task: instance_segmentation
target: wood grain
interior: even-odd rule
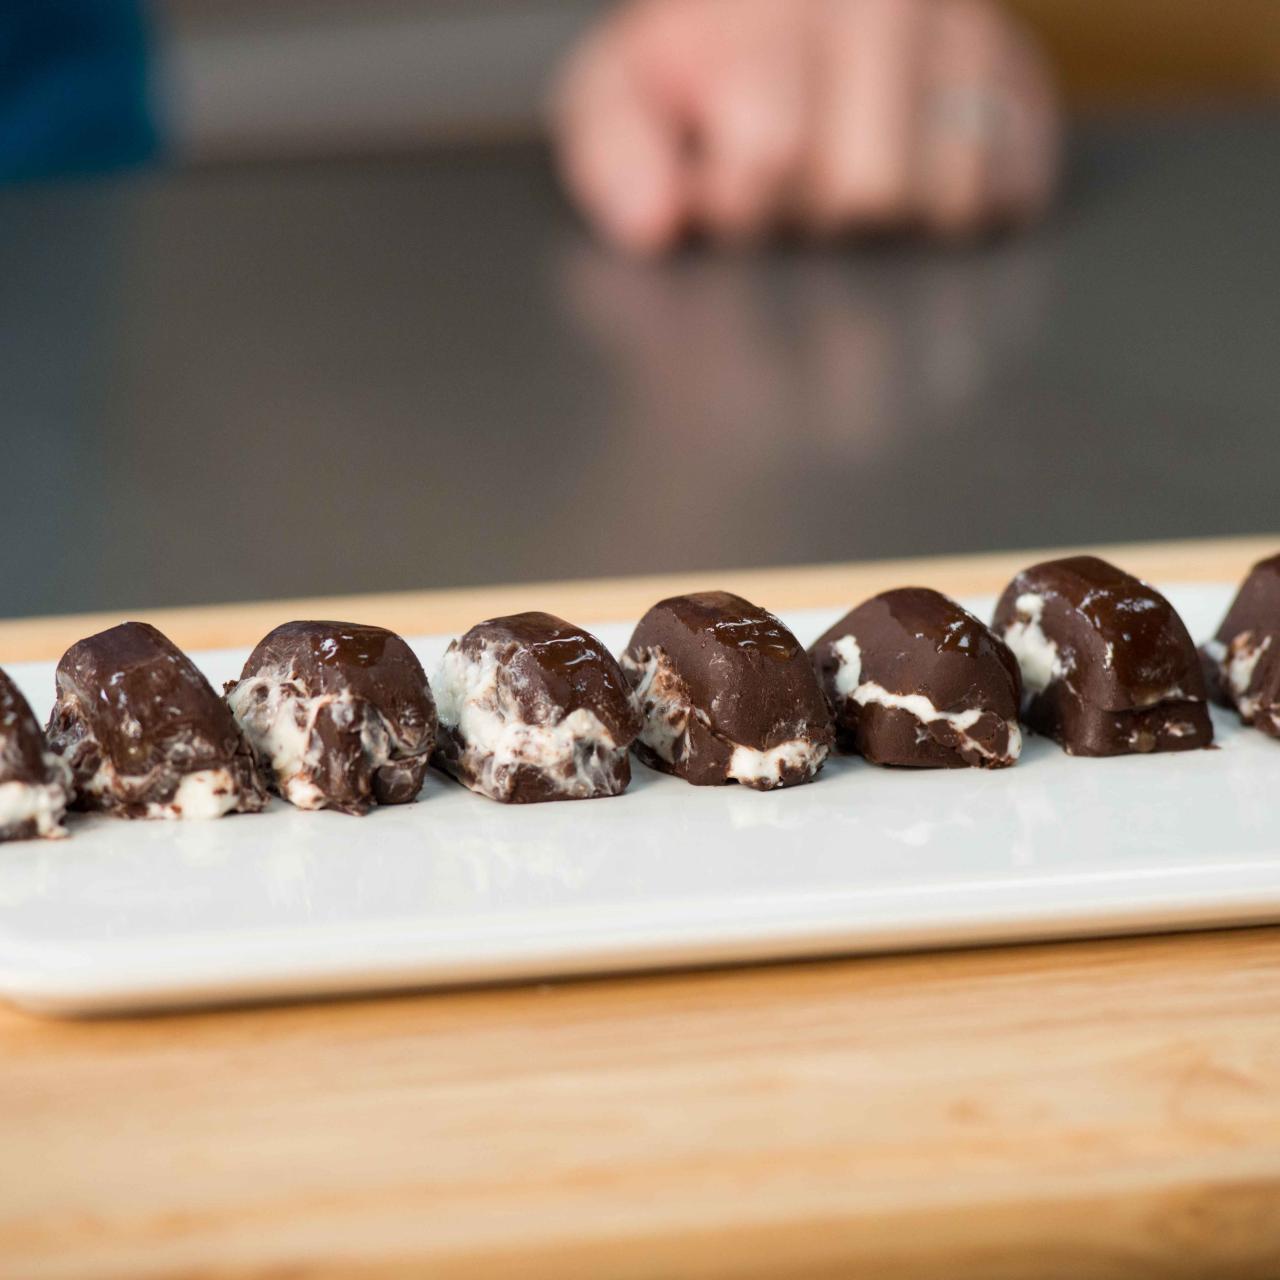
[[[56,1025],[0,1011],[0,1274],[25,1277],[290,1275],[641,1276],[1111,1277],[1274,1276],[1280,1266],[1280,959],[1276,931],[1258,931],[813,964],[123,1022]]]
[[[609,1277],[844,1276],[1009,1280],[1014,1277],[1276,1277],[1280,1267],[1280,929],[1255,930],[790,965],[143,1019],[56,1024],[0,1009],[0,1277],[483,1276]],[[876,588],[911,579],[958,591],[992,590],[1036,552],[1011,556],[199,610],[154,615],[186,645],[247,643],[282,616],[349,613],[414,631],[463,626],[481,616],[537,603],[584,617],[630,617],[663,592],[698,582],[728,583],[777,607],[850,602]],[[1236,577],[1280,539],[1113,549],[1114,559],[1159,581]],[[49,657],[100,620],[62,619],[0,625],[3,653]]]
[[[1272,0],[1215,0],[1212,21],[1206,21],[1204,7],[1187,0],[1001,0],[1029,23],[1043,41],[1069,103],[1075,106],[1154,104],[1181,107],[1191,100],[1273,99],[1280,86],[1280,6]]]

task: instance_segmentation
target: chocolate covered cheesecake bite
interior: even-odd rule
[[[434,683],[438,708],[437,759],[441,766],[470,789],[500,802],[519,803],[595,798],[621,794],[631,779],[628,751],[640,728],[640,718],[628,686],[614,658],[600,641],[579,627],[547,613],[530,612],[483,622],[449,645]]]
[[[1022,747],[1019,724],[1020,676],[1014,655],[982,622],[946,596],[926,588],[910,587],[883,592],[854,609],[820,637],[810,649],[812,663],[832,710],[838,746],[877,764],[913,767],[1005,767],[1015,763]]]
[[[301,809],[332,809],[357,816],[367,813],[373,804],[404,804],[416,799],[435,744],[436,714],[432,695],[420,661],[401,637],[383,628],[331,621],[293,621],[275,628],[252,650],[239,679],[226,685],[226,700],[273,790]]]
[[[71,772],[59,756],[49,750],[38,722],[25,698],[7,674],[0,669],[0,842],[38,837],[59,837],[66,834],[62,822],[71,794]]]
[[[642,617],[620,662],[634,689],[644,718],[635,752],[646,764],[697,785],[716,785],[735,781],[760,791],[808,782],[817,775],[833,743],[829,711],[805,651],[788,628],[769,612],[735,595],[714,591],[669,598],[656,604]]]
[[[47,731],[51,747],[67,762],[75,782],[75,808],[102,811],[126,818],[215,818],[231,812],[256,812],[265,807],[267,796],[249,748],[226,705],[187,656],[157,629],[145,623],[127,622],[78,642],[63,655],[56,672],[57,697]]]
[[[1246,577],[1214,638],[1205,644],[1201,652],[1211,694],[1224,705],[1235,708],[1244,722],[1271,736],[1280,738],[1280,554],[1257,563]]]
[[[1164,597],[1148,585],[1096,556],[1076,556],[1035,565],[1019,574],[1002,593],[992,627],[1019,661],[1023,685],[1023,720],[1030,728],[1059,742],[1069,754],[1091,756],[1187,750],[1206,747],[1213,741],[1205,684],[1197,652],[1180,617]]]

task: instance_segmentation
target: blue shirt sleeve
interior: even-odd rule
[[[145,163],[159,155],[161,144],[150,95],[149,59],[151,40],[145,5],[138,0],[0,0],[0,182],[67,174],[102,172]]]

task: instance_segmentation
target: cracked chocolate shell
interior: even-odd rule
[[[765,610],[731,593],[714,591],[668,598],[653,606],[640,621],[620,662],[639,699],[644,720],[635,751],[646,764],[699,786],[735,782],[760,790],[806,783],[815,778],[834,743],[829,711],[805,651],[784,623]]]
[[[1095,556],[1076,556],[1035,565],[1016,576],[998,601],[992,629],[1012,650],[1020,665],[1024,695],[1022,719],[1030,728],[1059,742],[1069,754],[1089,756],[1188,750],[1209,746],[1213,735],[1199,657],[1182,620],[1164,596],[1140,580]]]
[[[1021,751],[1021,733],[1018,721],[1021,683],[1017,663],[1009,649],[978,619],[948,597],[929,588],[909,587],[883,592],[855,608],[819,638],[809,653],[832,710],[839,747],[878,764],[912,767],[1005,767],[1015,763]]]

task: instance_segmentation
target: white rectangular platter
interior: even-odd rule
[[[0,845],[0,996],[34,1011],[79,1014],[710,963],[1280,921],[1280,825],[1275,821],[1280,745],[1215,710],[1219,750],[1101,760],[1071,759],[1048,741],[1030,738],[1020,764],[1009,770],[893,771],[837,758],[812,785],[766,794],[737,787],[695,788],[637,765],[629,793],[609,800],[508,807],[480,798],[433,772],[416,805],[377,810],[365,818],[297,811],[275,799],[266,814],[203,822],[132,822],[73,815],[71,839]],[[1214,630],[1232,592],[1226,586],[1167,588],[1198,642]],[[52,700],[53,664],[23,664],[8,668],[43,720]],[[238,673],[244,650],[194,654],[215,684]],[[835,609],[783,615],[805,644],[844,611]],[[429,637],[413,641],[430,673],[449,638]],[[629,625],[592,627],[616,652],[626,643]],[[992,600],[965,601],[985,618]]]

